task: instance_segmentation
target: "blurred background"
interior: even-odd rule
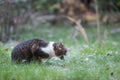
[[[71,33],[72,32],[68,32],[68,37],[73,34],[74,38],[78,34],[77,31],[81,33],[83,37],[82,38],[86,41],[84,42],[88,43],[90,38],[98,38],[96,39],[100,42],[103,39],[107,39],[109,35],[114,35],[112,34],[119,35],[120,33],[120,0],[0,0],[0,41],[3,42],[7,42],[11,40],[18,40],[22,38],[22,41],[24,38],[22,37],[26,37],[26,39],[29,37],[22,35],[31,29],[32,32],[28,32],[33,36],[30,38],[34,37],[38,37],[34,35],[33,35],[37,30],[38,32],[38,36],[42,35],[42,34],[46,34],[41,30],[48,30],[51,28],[56,31],[56,27],[60,27],[58,28],[57,29],[66,29],[61,31],[65,32],[66,30],[70,31],[70,30],[75,28],[75,31]],[[48,38],[53,36],[49,34]],[[93,30],[96,32],[92,33],[91,31]],[[50,33],[48,32],[49,33],[43,36],[46,36]],[[51,26],[49,27],[43,27],[45,26]],[[95,35],[91,37],[92,34],[94,34]],[[59,36],[58,34],[58,37],[60,37],[63,35]],[[90,36],[89,31],[91,34]],[[53,33],[54,34],[58,32]],[[56,38],[52,39],[53,40]]]
[[[0,80],[120,80],[120,0],[0,0]],[[31,64],[15,64],[11,62],[11,52],[14,47],[19,43],[33,38],[37,38],[42,39],[48,42],[53,41],[57,42],[58,41],[62,42],[68,50],[68,56],[65,57],[65,60],[59,60],[55,58],[53,59],[44,59],[40,62],[36,61],[31,62]]]

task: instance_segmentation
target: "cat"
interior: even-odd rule
[[[47,42],[43,40],[39,39],[31,39],[20,43],[14,47],[11,54],[11,58],[13,62],[19,62],[17,63],[26,62],[30,62],[32,60],[36,60],[41,61],[42,58],[48,58],[57,57],[61,59],[64,59],[65,54],[66,56],[67,50],[62,43],[58,42]]]

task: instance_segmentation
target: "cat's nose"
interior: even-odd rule
[[[68,50],[65,50],[65,54],[67,51]]]
[[[65,48],[64,52],[66,55],[67,50]]]

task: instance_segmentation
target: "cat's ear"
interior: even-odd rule
[[[62,47],[60,46],[64,45],[60,42],[58,42],[56,43],[56,47],[58,50],[62,50]]]

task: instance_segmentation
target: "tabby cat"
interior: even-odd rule
[[[58,58],[63,59],[64,59],[64,57],[66,54],[67,50],[62,43],[58,42],[45,42],[44,40],[38,39],[30,39],[32,40],[25,41],[21,43],[14,47],[13,52],[12,50],[11,57],[12,61],[19,62],[19,63],[22,62],[30,62],[32,60],[39,60],[39,61],[43,58],[60,57]]]

